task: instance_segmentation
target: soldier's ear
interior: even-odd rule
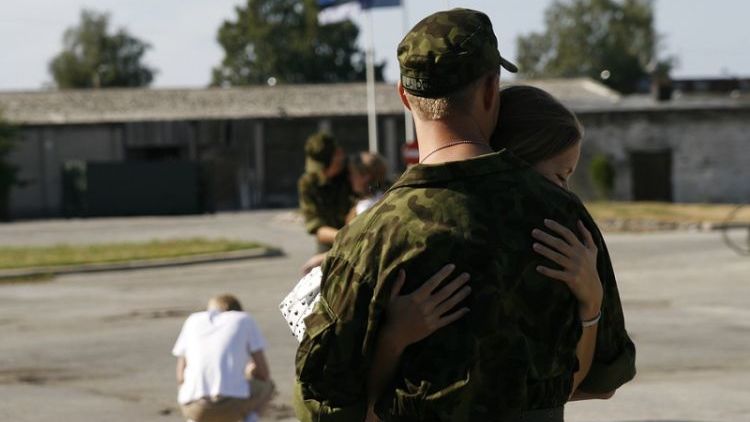
[[[411,111],[411,107],[406,96],[405,90],[401,82],[399,81],[397,85],[397,90],[402,103],[409,111]]]
[[[486,75],[483,80],[482,85],[482,101],[484,109],[488,111],[493,109],[496,100],[498,102],[497,96],[499,96],[499,72],[491,72]]]

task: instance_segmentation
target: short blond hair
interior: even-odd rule
[[[223,312],[228,311],[243,311],[242,306],[238,299],[234,296],[230,294],[224,294],[213,297],[209,300],[208,305],[208,310],[218,310]]]
[[[486,74],[481,77],[471,82],[465,86],[445,97],[431,98],[421,97],[405,92],[408,101],[412,111],[419,118],[423,120],[441,120],[449,117],[457,113],[461,113],[469,110],[476,94],[476,88],[487,75]]]

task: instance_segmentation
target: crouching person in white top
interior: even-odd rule
[[[221,295],[209,300],[208,311],[193,313],[186,319],[172,352],[177,358],[176,376],[179,387],[178,400],[183,414],[188,420],[198,422],[221,422],[256,421],[259,414],[272,397],[274,387],[264,353],[265,341],[253,318],[243,311],[240,302],[232,295]]]

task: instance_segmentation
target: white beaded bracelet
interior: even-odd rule
[[[597,316],[591,319],[587,320],[582,320],[581,323],[583,328],[591,327],[592,326],[597,325],[601,318],[601,310],[597,315]]]

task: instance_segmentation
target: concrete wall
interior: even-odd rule
[[[20,168],[19,176],[24,186],[11,190],[10,213],[11,217],[47,217],[60,215],[62,198],[62,185],[61,180],[63,164],[70,160],[99,161],[121,160],[123,156],[122,137],[121,127],[117,125],[82,125],[72,126],[29,127],[22,129],[18,146],[11,156],[11,162]]]
[[[616,171],[614,198],[621,200],[632,200],[632,169],[629,152],[672,149],[672,182],[673,198],[675,202],[718,202],[747,203],[750,199],[750,110],[665,110],[663,111],[607,113],[585,113],[579,114],[586,131],[581,161],[573,185],[582,196],[590,198],[594,196],[589,169],[591,157],[600,153],[610,157]]]
[[[210,177],[210,188],[215,210],[232,210],[265,207],[295,206],[297,202],[297,181],[304,170],[304,143],[310,135],[320,130],[331,131],[348,154],[368,148],[366,116],[254,120],[246,119],[227,120],[138,122],[118,124],[22,127],[17,149],[10,160],[21,169],[20,176],[26,184],[11,191],[11,218],[56,217],[61,215],[62,201],[62,167],[67,160],[96,161],[119,161],[147,157],[143,150],[171,148],[178,153],[166,159],[202,161]],[[397,172],[402,170],[399,140],[404,139],[403,115],[393,116],[381,116],[378,120],[380,149]]]
[[[348,153],[368,149],[366,116],[341,116],[325,118],[252,120],[218,120],[34,127],[23,127],[18,149],[12,154],[12,162],[21,168],[20,177],[27,185],[12,190],[10,216],[17,218],[59,216],[61,211],[61,169],[67,160],[102,161],[125,161],[133,149],[174,147],[180,149],[177,159],[203,161],[211,175],[214,201],[217,210],[228,210],[297,205],[297,180],[304,170],[304,142],[309,135],[319,130],[331,130]],[[616,170],[614,199],[631,200],[633,196],[631,152],[670,149],[672,153],[672,191],[675,202],[750,202],[750,110],[664,110],[605,113],[578,113],[586,129],[581,162],[572,182],[573,189],[583,197],[590,199],[595,197],[589,170],[592,156],[603,154],[610,158]],[[378,116],[379,147],[396,174],[404,168],[400,157],[404,134],[404,115]]]

